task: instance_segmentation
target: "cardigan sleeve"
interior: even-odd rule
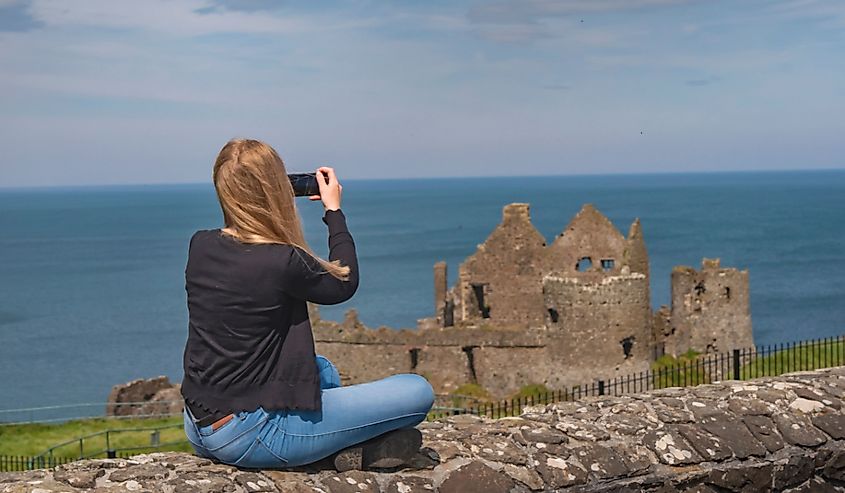
[[[326,211],[322,220],[328,227],[329,260],[339,260],[341,264],[350,267],[349,279],[345,281],[338,279],[330,274],[308,253],[297,247],[292,248],[285,275],[284,289],[291,296],[318,304],[329,305],[341,303],[351,298],[357,290],[359,277],[357,256],[354,241],[347,227],[345,214],[339,209]]]

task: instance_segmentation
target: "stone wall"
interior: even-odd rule
[[[667,353],[683,352],[690,348],[703,353],[725,352],[735,349],[753,347],[749,292],[749,274],[747,270],[740,271],[732,268],[722,268],[718,259],[703,259],[701,271],[683,266],[675,267],[672,272],[671,283],[672,298],[671,317],[672,331],[666,339]]]
[[[448,291],[444,286],[446,275],[446,263],[440,262],[434,265],[435,316],[420,322],[424,325],[436,322],[442,326],[458,325],[483,321],[500,326],[519,330],[530,327],[539,327],[545,325],[547,308],[543,302],[542,277],[552,272],[569,277],[583,277],[593,279],[633,272],[644,274],[648,279],[648,257],[639,221],[633,222],[627,240],[609,220],[590,204],[586,204],[547,248],[545,239],[531,223],[528,203],[511,203],[503,208],[502,221],[472,255],[460,265],[456,284]]]
[[[543,319],[542,288],[540,280],[543,273],[546,240],[530,221],[528,204],[514,203],[504,207],[501,222],[471,256],[459,267],[458,280],[453,291],[454,304],[457,311],[453,317],[459,320],[488,319],[496,323],[523,327],[541,324]]]
[[[502,397],[515,392],[528,383],[545,383],[551,373],[547,360],[547,331],[535,329],[519,331],[486,327],[465,328],[460,330],[436,327],[416,330],[368,329],[350,317],[342,324],[322,320],[313,326],[317,353],[325,356],[335,363],[345,384],[366,382],[398,373],[417,373],[426,377],[438,393],[448,393],[467,383],[478,383],[495,396]]]
[[[568,492],[845,492],[845,416],[841,405],[845,395],[845,367],[742,382],[727,382],[684,389],[674,388],[624,396],[595,398],[527,408],[520,417],[491,420],[464,415],[422,424],[423,448],[411,467],[390,471],[355,471],[338,474],[321,464],[290,471],[255,471],[241,470],[182,453],[148,454],[129,459],[85,460],[48,470],[0,474],[0,492],[151,491],[174,492],[382,492],[399,493],[436,492],[445,493],[557,491]]]
[[[570,276],[585,274],[589,272],[596,273],[604,272],[610,275],[619,275],[624,264],[627,243],[626,239],[607,217],[602,214],[590,204],[586,204],[582,208],[547,249],[545,262],[546,270],[560,272]]]
[[[593,278],[585,277],[562,277],[552,274],[545,276],[543,282],[545,302],[550,314],[547,321],[552,342],[549,350],[565,363],[560,369],[567,376],[561,380],[573,383],[586,383],[596,379],[606,379],[647,370],[653,358],[653,347],[651,323],[651,309],[648,303],[649,282],[643,273],[630,274]]]

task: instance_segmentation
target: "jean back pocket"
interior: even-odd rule
[[[284,444],[285,437],[285,433],[283,429],[278,427],[276,423],[272,421],[267,421],[262,427],[256,436],[254,441],[246,452],[238,461],[236,465],[240,467],[251,468],[282,468],[287,466],[287,461],[282,454],[282,448]]]

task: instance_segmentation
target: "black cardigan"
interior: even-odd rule
[[[184,377],[181,390],[183,396],[193,409],[198,405],[217,414],[241,411],[294,409],[316,410],[321,408],[320,386],[313,339],[306,301],[327,305],[340,303],[351,298],[358,286],[358,266],[355,245],[342,210],[325,211],[323,220],[328,226],[329,260],[339,260],[350,267],[349,281],[341,281],[323,270],[315,259],[299,248],[280,244],[244,244],[216,229],[197,231],[191,238],[185,276],[189,315],[188,336],[184,354]]]

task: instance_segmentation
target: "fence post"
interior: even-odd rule
[[[733,349],[733,374],[734,380],[740,380],[741,375],[740,374],[740,349]]]

